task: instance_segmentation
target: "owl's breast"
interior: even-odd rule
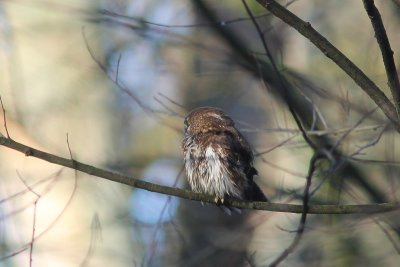
[[[188,182],[193,191],[214,195],[222,198],[226,195],[238,198],[243,198],[243,184],[236,184],[234,180],[238,180],[236,176],[241,175],[241,172],[236,169],[229,161],[226,153],[230,153],[224,147],[217,143],[213,142],[205,142],[205,140],[197,140],[193,138],[185,138],[183,147],[185,166]],[[238,179],[244,181],[247,179]]]

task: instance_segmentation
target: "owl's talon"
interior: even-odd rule
[[[214,201],[217,205],[219,201],[219,197],[217,196],[215,196]]]
[[[222,196],[222,198],[218,196],[217,195],[214,199],[214,201],[216,204],[217,205],[223,205],[225,200]]]

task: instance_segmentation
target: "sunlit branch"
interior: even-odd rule
[[[28,156],[34,157],[55,164],[66,167],[101,178],[153,192],[160,193],[168,195],[196,201],[200,201],[208,203],[215,203],[215,198],[214,196],[197,193],[187,190],[172,187],[164,186],[144,181],[138,179],[99,168],[73,160],[61,157],[33,148],[17,142],[1,135],[0,140],[0,145],[4,146],[22,153]],[[370,204],[360,205],[308,205],[308,214],[367,214],[393,211],[400,208],[400,203],[393,202],[393,203]],[[303,211],[303,205],[260,202],[250,202],[238,200],[227,200],[225,204],[238,208],[244,209],[248,209],[301,214]]]

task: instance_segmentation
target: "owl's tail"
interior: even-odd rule
[[[249,184],[246,191],[245,192],[245,199],[249,201],[253,201],[268,202],[268,199],[259,187],[253,180],[249,180]]]

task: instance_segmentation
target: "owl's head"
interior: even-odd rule
[[[223,131],[235,126],[233,120],[220,109],[212,107],[200,107],[191,111],[186,117],[184,121],[185,127],[185,133],[190,134],[195,134],[202,133]]]

